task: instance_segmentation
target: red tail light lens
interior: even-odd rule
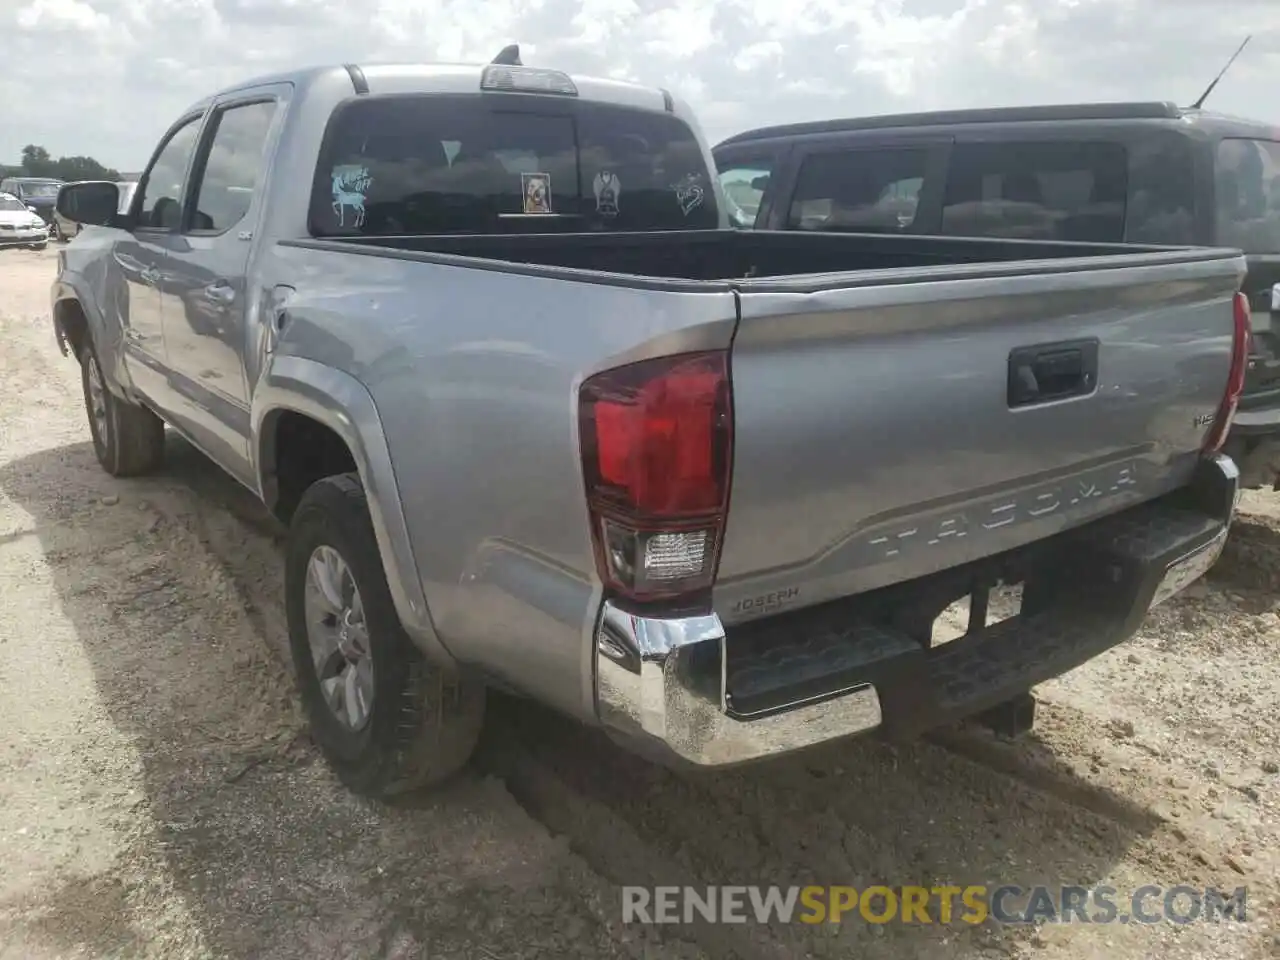
[[[1252,343],[1251,312],[1246,294],[1236,293],[1234,300],[1234,324],[1231,363],[1226,387],[1221,404],[1203,447],[1204,453],[1217,453],[1225,443],[1243,391]]]
[[[727,353],[717,351],[650,360],[606,371],[583,382],[579,397],[580,436],[585,480],[600,577],[611,589],[633,600],[670,600],[706,590],[712,585],[717,567],[730,485],[732,438],[732,413]]]

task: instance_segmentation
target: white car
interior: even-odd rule
[[[33,209],[11,194],[0,192],[0,247],[25,246],[38,250],[46,247],[48,240],[48,227]]]

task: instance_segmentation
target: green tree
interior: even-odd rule
[[[88,180],[104,180],[119,181],[121,177],[118,171],[104,166],[91,157],[83,156],[61,157],[54,165],[54,176],[67,181]]]
[[[29,144],[23,148],[21,156],[21,164],[27,176],[53,176],[52,169],[54,162],[45,148]]]
[[[94,158],[86,156],[64,156],[54,160],[46,149],[30,143],[22,149],[20,168],[6,168],[13,176],[48,177],[66,181],[97,180],[120,181],[121,177],[119,172],[103,165]]]

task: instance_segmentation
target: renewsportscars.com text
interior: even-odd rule
[[[1002,924],[1070,923],[1175,923],[1246,921],[1246,888],[1240,887],[1227,893],[1215,888],[1142,886],[1126,894],[1113,887],[982,885],[959,886],[939,885],[890,887],[812,886],[622,887],[622,917],[624,923],[671,924],[700,922],[723,923],[801,923],[814,924],[847,922],[927,924],[979,924],[989,920]]]

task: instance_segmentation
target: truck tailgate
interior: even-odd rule
[[[715,593],[715,608],[728,624],[885,586],[1007,550],[1169,492],[1188,480],[1227,384],[1233,337],[1233,297],[1244,275],[1245,259],[1232,250],[1187,250],[1085,259],[752,281],[739,285],[740,321],[731,353],[734,429],[731,500]]]

